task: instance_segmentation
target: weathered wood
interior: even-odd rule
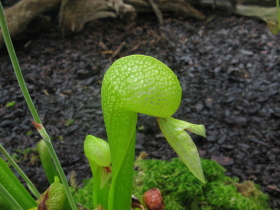
[[[81,31],[85,23],[96,19],[107,18],[115,18],[118,16],[122,17],[128,14],[132,17],[136,17],[136,12],[133,6],[126,4],[121,0],[112,0],[108,1],[102,0],[88,0],[84,1],[74,0],[62,0],[62,5],[61,3],[59,18],[60,26],[62,33],[62,37],[72,32],[76,32]]]
[[[195,9],[189,4],[184,0],[154,0],[152,4],[147,0],[124,0],[124,2],[121,0],[110,0],[112,1],[96,0],[81,1],[77,0],[62,0],[62,3],[60,13],[60,25],[62,32],[63,36],[68,34],[72,32],[76,32],[81,31],[85,23],[96,19],[110,17],[125,17],[131,21],[136,17],[136,13],[161,11],[163,12],[167,11],[177,13],[181,15],[190,16],[200,19],[204,19],[205,17],[202,13]],[[160,17],[160,13],[157,13],[159,20],[161,23]]]
[[[149,0],[149,2],[153,10],[157,17],[160,24],[163,24],[163,16],[161,11],[159,10],[157,5],[155,4],[153,0]]]
[[[80,31],[83,27],[85,23],[91,20],[102,18],[110,17],[115,18],[116,16],[115,11],[114,13],[113,8],[110,7],[107,2],[103,0],[87,1],[66,0],[62,0],[62,1],[59,14],[59,24],[61,29],[62,35],[63,37],[71,32],[75,32]]]
[[[206,6],[213,6],[213,2],[217,8],[225,9],[236,14],[248,16],[256,16],[263,19],[276,20],[276,8],[266,8],[251,6],[235,5],[236,0],[151,0],[82,0],[22,0],[10,8],[5,9],[5,14],[8,24],[11,36],[14,37],[23,32],[31,21],[44,12],[61,7],[60,8],[59,17],[59,22],[61,30],[63,36],[73,32],[81,31],[86,23],[90,21],[102,18],[114,18],[119,17],[128,22],[132,22],[137,13],[146,12],[155,12],[160,22],[162,22],[161,12],[173,12],[182,16],[190,16],[199,19],[204,19],[205,17],[202,13],[195,9],[192,5],[200,4]],[[0,48],[4,42],[0,28]],[[265,0],[265,2],[270,2],[273,0]],[[251,0],[242,0],[247,2]]]
[[[237,0],[199,0],[193,4],[198,4],[205,7],[212,7],[214,9],[219,9],[224,11],[233,12],[235,9],[237,4]]]
[[[198,19],[203,19],[205,18],[204,14],[197,10],[186,1],[184,0],[154,0],[154,2],[157,6],[162,12],[171,12],[185,16],[194,17]],[[125,2],[131,5],[135,8],[137,12],[153,12],[152,8],[148,2],[149,1],[143,0],[125,0]]]
[[[22,0],[4,11],[12,38],[16,36],[25,30],[30,21],[34,19],[44,12],[56,8],[60,5],[59,20],[61,31],[63,36],[73,32],[81,31],[85,23],[96,19],[105,18],[114,18],[119,17],[132,22],[138,12],[153,12],[157,11],[157,15],[160,19],[160,15],[159,11],[165,11],[174,12],[186,16],[191,16],[200,19],[204,18],[203,14],[195,9],[184,0],[153,0],[153,5],[147,0],[82,0],[84,1],[76,0]],[[4,41],[0,30],[0,47],[3,45]]]
[[[13,6],[6,9],[5,10],[5,15],[11,36],[13,37],[23,32],[31,21],[39,15],[46,11],[56,8],[59,6],[61,0],[22,0]],[[4,44],[3,35],[2,37],[2,32],[0,29],[0,47]]]

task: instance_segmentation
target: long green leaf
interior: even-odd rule
[[[6,163],[1,157],[0,160],[0,183],[13,197],[20,205],[23,209],[28,209],[33,207],[37,205],[35,201],[24,187],[13,173]]]
[[[5,209],[9,208],[9,210],[24,210],[19,204],[13,197],[5,188],[1,183],[0,186],[0,193],[1,191],[0,197],[4,200],[3,202],[4,204],[1,203],[2,200],[0,198],[0,206],[1,208],[5,208]]]
[[[40,194],[34,185],[31,181],[21,169],[16,163],[13,159],[5,149],[0,142],[0,152],[6,157],[9,162],[13,167],[20,175],[25,181],[26,182],[29,189],[36,198],[39,198],[40,196]]]

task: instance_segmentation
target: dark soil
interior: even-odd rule
[[[237,177],[241,180],[252,180],[259,184],[271,197],[271,208],[280,209],[280,79],[280,37],[271,34],[264,23],[257,20],[234,16],[228,17],[209,15],[215,19],[207,21],[199,21],[192,19],[185,20],[166,14],[164,24],[160,27],[154,15],[139,15],[135,23],[129,24],[110,19],[96,21],[87,25],[81,33],[62,39],[55,21],[53,27],[26,34],[23,40],[15,42],[15,47],[28,88],[44,124],[51,137],[62,165],[69,178],[71,170],[76,172],[78,183],[91,176],[89,167],[83,153],[83,140],[88,133],[106,139],[100,101],[100,91],[102,76],[113,61],[120,57],[132,54],[146,54],[157,58],[169,66],[179,78],[183,89],[182,104],[174,117],[191,122],[203,124],[207,127],[207,139],[193,136],[202,157],[216,160],[227,169],[227,175]],[[47,182],[38,159],[36,151],[26,151],[25,148],[35,148],[40,137],[31,123],[31,117],[16,81],[10,61],[5,49],[1,49],[0,58],[0,141],[7,150],[16,157],[24,170],[42,192],[47,186]],[[169,159],[177,156],[162,136],[154,118],[140,115],[138,126],[136,152],[146,151],[150,158]],[[15,106],[7,107],[6,103],[16,101]]]

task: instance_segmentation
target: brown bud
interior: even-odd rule
[[[145,204],[148,209],[149,210],[164,210],[164,202],[162,197],[161,194],[160,190],[156,188],[152,188],[144,193],[144,200]]]
[[[39,130],[43,128],[42,124],[40,124],[34,121],[32,121],[32,123],[37,130]]]

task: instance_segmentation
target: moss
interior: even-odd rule
[[[93,209],[93,201],[92,197],[93,187],[92,189],[93,183],[93,179],[88,179],[83,181],[83,188],[79,188],[75,189],[71,187],[72,192],[74,200],[75,200],[77,204],[78,202],[78,206],[87,208],[88,209]]]
[[[160,189],[164,199],[166,210],[184,210],[186,209],[199,210],[262,210],[269,209],[268,203],[269,197],[261,191],[257,185],[250,181],[248,181],[239,184],[238,179],[229,177],[224,174],[226,170],[220,165],[213,161],[205,159],[201,159],[206,181],[205,185],[192,175],[180,159],[174,159],[171,161],[151,160],[137,160],[135,164],[137,169],[135,172],[135,184],[133,193],[137,198],[141,198],[144,192],[155,187]],[[93,209],[92,198],[92,180],[85,180],[83,188],[78,188],[74,194],[74,199],[83,206],[89,209]]]
[[[213,209],[217,210],[221,209],[225,210],[240,209],[248,210],[269,209],[268,202],[269,197],[259,190],[258,186],[252,182],[247,181],[243,183],[238,183],[238,179],[233,179],[224,175],[226,170],[221,166],[215,162],[207,159],[202,159],[202,165],[205,175],[206,181],[205,185],[196,179],[179,159],[173,159],[172,161],[150,160],[139,160],[135,163],[139,169],[136,178],[134,193],[135,195],[140,197],[147,190],[151,188],[156,187],[160,189],[165,200],[165,205],[167,210],[172,209],[176,209],[209,210]],[[174,206],[179,206],[178,208],[174,208]]]

